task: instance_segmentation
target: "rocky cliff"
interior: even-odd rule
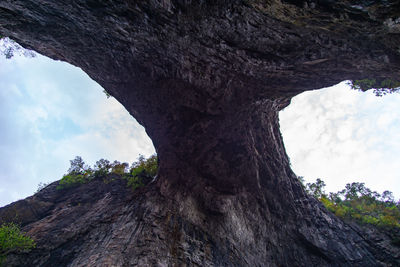
[[[37,246],[33,251],[8,255],[5,266],[164,266],[173,265],[182,266],[261,266],[276,265],[269,262],[246,262],[234,255],[242,253],[225,244],[233,241],[228,235],[217,238],[204,229],[190,223],[187,219],[176,216],[176,208],[163,205],[162,202],[169,201],[160,196],[155,197],[156,185],[153,183],[133,191],[120,176],[112,174],[105,179],[97,178],[86,184],[66,189],[56,189],[58,182],[54,182],[31,197],[18,201],[0,209],[0,223],[12,221],[20,223],[25,231],[36,240]],[[319,226],[326,231],[339,231],[343,239],[355,240],[359,243],[366,242],[371,253],[370,257],[379,260],[375,265],[396,266],[400,263],[400,247],[393,244],[393,236],[374,227],[363,226],[352,223],[345,224],[327,214],[329,225],[325,222]],[[325,257],[309,240],[309,233],[299,231],[300,244],[308,248],[304,251],[317,257]],[[324,212],[324,208],[311,197],[308,203],[316,214]],[[357,244],[345,242],[342,249],[346,249]],[[312,215],[302,218],[311,222],[315,220]],[[350,254],[346,256],[356,260],[359,255]],[[345,262],[331,262],[331,265],[345,265]],[[206,216],[218,218],[218,214],[210,213]],[[295,244],[288,245],[280,244],[291,250]],[[311,255],[298,255],[300,259]],[[247,234],[246,229],[242,229],[241,234]],[[310,265],[319,265],[318,260]],[[294,266],[287,261],[286,266]],[[152,255],[151,260],[147,255]]]
[[[28,256],[38,264],[65,259],[73,266],[89,264],[101,266],[147,265],[284,266],[369,266],[398,264],[398,259],[375,244],[367,242],[353,229],[348,227],[307,196],[291,170],[279,129],[278,112],[290,103],[291,97],[304,91],[332,85],[346,79],[398,80],[400,72],[400,10],[398,1],[330,0],[303,1],[259,0],[162,0],[158,1],[112,0],[80,0],[62,1],[40,0],[0,1],[0,33],[13,38],[23,45],[55,59],[64,60],[80,67],[117,99],[146,129],[156,148],[160,161],[157,182],[136,201],[124,202],[123,212],[115,215],[118,224],[104,223],[104,236],[95,248],[90,248],[87,240],[71,240],[61,247],[55,259],[38,255]],[[130,227],[136,227],[130,241],[121,245],[113,242],[128,232]],[[78,244],[87,248],[85,256],[65,253]],[[92,208],[110,209],[105,199],[103,204]]]

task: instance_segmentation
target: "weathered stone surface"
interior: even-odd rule
[[[46,208],[46,212],[20,213],[21,205],[17,202],[0,209],[0,222],[6,221],[8,215],[20,222],[25,230],[37,241],[37,248],[29,253],[14,254],[7,257],[6,266],[156,266],[160,265],[241,266],[274,266],[277,261],[283,266],[322,265],[343,266],[353,264],[357,266],[390,265],[395,266],[400,257],[400,248],[391,244],[391,237],[373,227],[361,227],[355,224],[345,224],[326,212],[319,202],[311,198],[300,199],[302,206],[306,206],[312,210],[313,214],[303,214],[300,222],[291,217],[289,210],[280,214],[289,216],[278,220],[272,216],[256,210],[257,206],[245,193],[223,198],[225,211],[216,207],[212,210],[201,210],[194,200],[186,200],[184,204],[169,200],[158,193],[155,185],[151,184],[134,192],[127,188],[125,180],[117,179],[106,184],[99,178],[87,184],[65,190],[56,190],[57,183],[53,183],[35,195],[24,200],[24,210],[36,207]],[[282,239],[282,230],[298,242],[292,243]],[[191,218],[179,216],[181,209],[186,209]],[[268,224],[255,224],[261,220],[266,220]],[[311,232],[309,224],[315,227]],[[260,249],[266,243],[267,249]],[[338,258],[338,250],[343,256]],[[193,222],[194,216],[199,221]]]
[[[158,180],[137,199],[124,202],[120,209],[124,211],[105,223],[93,223],[96,234],[86,236],[85,226],[77,230],[76,239],[67,239],[69,229],[66,224],[61,236],[67,240],[51,258],[46,258],[44,253],[55,249],[43,247],[43,252],[27,256],[39,265],[57,263],[74,265],[150,265],[158,263],[167,265],[300,266],[309,265],[356,266],[397,265],[400,260],[378,244],[368,243],[355,231],[338,220],[305,194],[290,167],[279,130],[278,113],[298,93],[331,85],[346,79],[374,78],[379,79],[398,79],[400,72],[399,34],[398,29],[400,10],[398,1],[322,1],[236,0],[198,1],[168,0],[158,1],[96,0],[53,1],[47,0],[0,1],[0,33],[12,37],[23,45],[53,58],[67,61],[80,67],[124,105],[129,112],[142,124],[153,141],[160,160]],[[106,210],[113,206],[107,199],[94,206],[93,216],[102,209]],[[35,219],[25,227],[34,234],[37,228]],[[131,241],[117,242],[126,233],[132,233]],[[90,247],[94,240],[100,240],[95,248]]]

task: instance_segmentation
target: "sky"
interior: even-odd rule
[[[280,124],[285,146],[291,162],[292,168],[298,176],[303,176],[308,181],[315,181],[318,177],[327,183],[327,192],[336,192],[344,188],[346,183],[357,182],[364,182],[367,187],[380,193],[386,190],[392,191],[396,199],[400,198],[400,163],[398,159],[400,152],[400,94],[393,94],[377,98],[372,91],[362,92],[351,90],[346,81],[335,86],[302,93],[294,98],[289,106],[280,112]]]
[[[33,58],[28,58],[21,56],[14,56],[11,60],[0,56],[0,207],[33,194],[38,188],[39,182],[48,183],[61,179],[71,165],[69,161],[79,155],[89,164],[93,166],[96,161],[102,158],[131,163],[135,161],[139,155],[149,156],[155,152],[153,145],[143,128],[129,114],[122,105],[113,98],[107,98],[100,86],[92,80],[80,69],[64,62],[56,61],[39,55]]]
[[[39,183],[48,183],[61,179],[69,167],[69,161],[79,154],[91,166],[100,158],[131,163],[135,161],[139,155],[149,156],[155,152],[153,145],[143,129],[114,98],[107,98],[100,86],[89,78],[82,70],[67,63],[52,60],[41,55],[31,58],[17,55],[10,59],[0,58],[0,207],[33,194],[37,189]],[[328,192],[341,190],[347,182],[365,182],[368,187],[381,193],[384,189],[393,191],[396,198],[400,198],[400,166],[396,157],[400,151],[400,98],[399,94],[378,98],[372,92],[364,93],[350,90],[344,82],[334,87],[304,93],[292,99],[292,104],[280,112],[280,123],[286,149],[291,161],[292,168],[298,176],[304,176],[307,181],[313,181],[317,178],[322,178],[326,183]]]

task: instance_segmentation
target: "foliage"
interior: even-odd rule
[[[376,226],[390,228],[400,228],[400,201],[396,204],[392,192],[386,191],[380,194],[367,188],[364,183],[355,182],[350,184],[346,184],[345,189],[335,193],[331,193],[327,196],[324,191],[325,183],[319,179],[314,183],[308,183],[305,187],[308,193],[321,201],[329,211],[334,212],[339,218],[350,220],[354,220],[360,223],[376,225]]]
[[[136,190],[136,189],[144,186],[144,184],[141,177],[139,176],[130,176],[128,177],[127,178],[127,186],[131,187],[133,191]]]
[[[55,188],[59,189],[63,189],[72,187],[87,183],[89,181],[93,178],[93,172],[89,166],[85,164],[83,160],[80,156],[76,156],[75,159],[71,160],[70,161],[71,166],[68,170],[68,174],[64,175],[62,179],[59,181],[59,185]]]
[[[86,165],[82,158],[80,156],[76,156],[75,159],[71,160],[70,161],[70,165],[71,165],[69,169],[68,168],[68,173],[70,174],[74,173],[75,174],[84,174],[88,170],[91,168],[87,165]]]
[[[71,173],[73,174],[68,174],[64,175],[62,179],[59,181],[59,185],[55,188],[60,189],[62,189],[74,187],[79,185],[87,183],[90,179],[91,178],[89,174],[90,173],[80,174],[75,174]]]
[[[382,96],[388,94],[389,94],[400,91],[400,82],[396,80],[389,79],[385,79],[380,81],[378,81],[375,79],[363,79],[361,80],[354,80],[350,82],[351,88],[355,90],[363,91],[364,92],[368,90],[373,89],[376,96]]]
[[[49,183],[45,183],[41,182],[38,184],[38,187],[36,193],[40,191],[45,188],[45,187],[49,185]]]
[[[63,189],[78,186],[86,183],[95,178],[103,178],[103,182],[107,183],[115,179],[115,177],[110,180],[106,179],[106,176],[110,174],[114,174],[118,177],[123,178],[127,180],[127,185],[134,190],[151,182],[157,173],[157,156],[154,155],[146,159],[141,155],[136,162],[135,161],[129,169],[129,163],[122,163],[118,161],[114,161],[113,163],[105,159],[101,159],[97,161],[93,169],[90,166],[86,165],[82,158],[78,156],[73,160],[69,161],[71,165],[68,171],[59,182],[57,189]]]
[[[103,90],[104,95],[105,94],[107,98],[110,98],[111,96],[111,94],[107,91],[104,89]]]
[[[12,252],[27,251],[35,247],[35,243],[33,239],[25,235],[16,224],[12,223],[5,223],[0,226],[0,265],[7,255]]]
[[[128,186],[129,186],[134,190],[150,182],[156,176],[158,167],[158,160],[156,155],[152,155],[147,159],[145,159],[143,155],[140,155],[137,161],[133,163],[130,170],[128,175],[126,177],[128,181]]]
[[[305,188],[307,193],[312,195],[319,199],[325,196],[325,192],[323,188],[326,186],[325,182],[323,181],[319,178],[318,177],[315,183],[307,183]]]
[[[103,159],[101,159],[97,161],[94,167],[94,175],[96,178],[99,177],[103,177],[109,173],[112,167],[112,165],[109,160]]]
[[[129,164],[127,163],[121,163],[118,161],[114,161],[112,165],[112,173],[118,174],[120,175],[124,175],[126,172],[129,166]]]
[[[144,174],[152,177],[156,176],[158,167],[157,162],[158,160],[156,155],[151,156],[147,159],[145,159],[143,155],[140,155],[137,161],[133,163],[130,170],[130,174],[134,176],[141,174]]]

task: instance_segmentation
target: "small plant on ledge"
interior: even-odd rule
[[[0,226],[0,266],[3,266],[3,264],[6,259],[7,255],[13,252],[26,252],[33,248],[37,245],[35,244],[34,240],[21,231],[19,226],[13,223],[5,223]]]

